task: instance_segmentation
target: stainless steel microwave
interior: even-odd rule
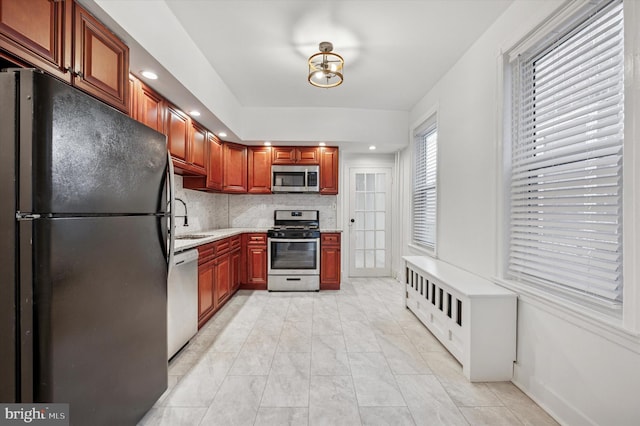
[[[274,193],[300,193],[319,192],[319,166],[315,165],[308,166],[296,165],[272,165],[272,184],[271,191]]]

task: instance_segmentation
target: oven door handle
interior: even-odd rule
[[[319,243],[320,238],[287,238],[272,237],[268,238],[269,243],[270,242],[315,242]]]

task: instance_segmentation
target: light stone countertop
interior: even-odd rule
[[[175,246],[175,251],[176,253],[202,245],[243,233],[265,233],[271,228],[226,228],[224,229],[207,230],[201,231],[196,231],[185,234],[186,235],[202,235],[202,238],[192,239],[179,239],[180,235],[176,235]],[[321,232],[341,233],[343,230],[331,229],[320,229]]]

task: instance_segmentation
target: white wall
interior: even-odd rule
[[[504,223],[499,222],[502,196],[501,187],[501,136],[502,118],[499,99],[501,95],[501,51],[510,47],[550,16],[563,2],[556,0],[543,1],[516,1],[414,108],[410,115],[410,127],[418,126],[434,109],[438,117],[438,205],[437,256],[442,260],[489,279],[500,276],[499,266],[503,246],[499,240]],[[570,311],[545,303],[525,294],[519,294],[517,361],[514,368],[514,382],[564,424],[640,425],[640,339],[632,333],[613,327],[598,327],[598,321],[586,321]],[[402,226],[404,242],[403,254],[417,254],[421,253],[410,246],[410,190],[411,148],[406,148],[399,156],[399,177],[404,182]],[[625,285],[639,285],[632,282]]]

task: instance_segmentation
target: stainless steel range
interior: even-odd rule
[[[268,231],[268,291],[319,291],[320,253],[319,210],[275,210],[274,215],[274,228]]]

